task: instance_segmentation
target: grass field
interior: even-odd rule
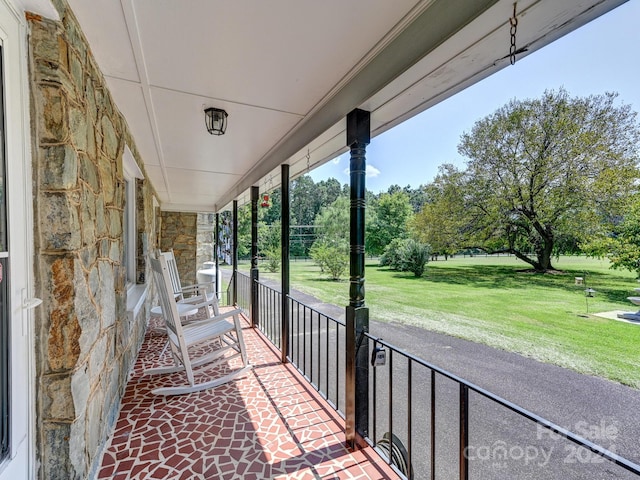
[[[404,323],[482,343],[588,374],[604,377],[640,389],[640,326],[597,317],[593,313],[616,310],[634,311],[638,309],[625,299],[634,293],[632,289],[639,286],[633,273],[609,269],[609,262],[581,257],[562,257],[553,263],[560,273],[543,275],[524,272],[527,265],[511,257],[478,257],[431,261],[423,278],[379,267],[376,260],[366,264],[366,303],[370,310],[370,318],[381,321]],[[317,267],[310,261],[291,262],[291,285],[326,302],[341,305],[348,304],[348,281],[335,282],[324,278]],[[575,277],[585,277],[587,286],[597,291],[594,298],[586,298],[583,285],[575,286]],[[271,274],[261,269],[260,276],[279,279],[279,273]]]

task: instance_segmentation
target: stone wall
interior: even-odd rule
[[[146,312],[152,297],[135,320],[129,320],[126,311],[125,271],[123,249],[123,211],[125,204],[122,157],[126,143],[141,167],[142,163],[126,124],[116,107],[77,23],[64,0],[54,0],[62,21],[56,22],[27,14],[30,30],[30,79],[34,182],[36,295],[45,301],[36,316],[36,450],[39,479],[86,479],[94,472],[116,417],[129,373],[144,335]],[[148,278],[145,254],[156,236],[153,230],[152,187],[145,181],[137,182],[138,246],[137,277],[140,282]]]
[[[196,265],[197,249],[197,213],[171,212],[164,211],[161,215],[161,229],[160,250],[165,251],[173,249],[182,285],[187,285],[196,283],[196,270],[200,267]]]
[[[215,230],[215,214],[209,213],[198,213],[197,222],[197,251],[196,264],[198,269],[203,267],[203,262],[215,262],[214,252]]]

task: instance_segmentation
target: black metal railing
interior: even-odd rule
[[[404,477],[420,479],[451,478],[469,479],[471,467],[475,478],[507,478],[505,474],[510,471],[508,478],[610,478],[637,478],[640,474],[640,466],[618,455],[611,450],[606,449],[453,374],[435,366],[372,335],[366,334],[370,341],[372,363],[379,363],[372,370],[371,413],[370,426],[371,438],[366,440]],[[596,437],[606,441],[606,427],[594,425]]]
[[[344,372],[345,340],[346,336],[344,323],[311,307],[289,296],[290,318],[290,350],[289,359],[311,384],[330,404],[340,415],[344,416],[344,391],[340,386],[345,384]]]
[[[339,386],[344,385],[344,374],[343,370],[345,327],[344,323],[329,316],[289,296],[287,304],[290,312],[289,345],[288,359],[296,368],[341,416],[344,402],[343,391]],[[267,338],[280,350],[282,342],[282,312],[281,301],[282,295],[280,291],[258,281],[258,327]]]
[[[607,449],[452,374],[366,332],[368,338],[372,365],[370,377],[369,436],[366,440],[402,477],[413,479],[457,478],[466,480],[470,477],[531,479],[552,478],[637,479],[640,475],[640,466],[616,454],[613,444]],[[289,360],[320,394],[344,417],[344,370],[346,329],[345,324],[289,296],[290,321]],[[281,292],[258,281],[258,327],[277,348],[281,343]],[[250,299],[250,277],[242,274],[238,278],[239,299]]]
[[[233,279],[235,275],[235,272],[231,274],[229,282],[223,296],[222,292],[218,300],[221,306],[231,306],[233,303]]]
[[[251,280],[250,276],[239,271],[235,271],[233,275],[236,275],[237,295],[237,306],[243,310],[245,314],[249,315],[250,306],[251,302]],[[233,283],[232,281],[230,284],[230,288]],[[228,302],[231,303],[231,300]]]
[[[281,292],[262,283],[257,282],[258,294],[258,327],[269,340],[279,349],[281,348]]]

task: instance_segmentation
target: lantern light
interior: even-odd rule
[[[206,126],[207,130],[210,134],[219,136],[224,134],[226,130],[228,113],[225,110],[216,108],[209,107],[204,110],[205,116]]]

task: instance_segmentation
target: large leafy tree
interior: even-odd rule
[[[373,255],[379,255],[383,253],[386,246],[395,238],[403,239],[408,237],[409,223],[413,215],[413,211],[409,199],[409,195],[399,188],[391,193],[385,193],[381,194],[377,201],[370,203],[372,212],[366,225],[366,244],[367,252]]]
[[[640,129],[631,106],[616,102],[617,94],[609,93],[582,98],[572,97],[563,89],[557,91],[548,91],[539,99],[519,101],[514,100],[487,117],[478,121],[470,132],[462,135],[458,151],[469,159],[462,184],[465,216],[464,234],[467,244],[495,252],[510,252],[540,272],[552,269],[552,259],[560,239],[565,244],[575,243],[594,234],[606,223],[620,216],[626,199],[635,190],[638,173]]]
[[[314,199],[316,204],[316,212],[319,212],[322,207],[332,204],[342,193],[342,186],[338,180],[334,178],[330,178],[319,182],[315,185]]]
[[[290,191],[291,217],[291,223],[299,225],[312,225],[315,217],[318,211],[315,199],[315,184],[312,178],[307,175],[302,175],[291,182]]]
[[[332,178],[315,183],[309,175],[303,175],[292,181],[290,190],[291,210],[291,223],[294,227],[292,241],[292,254],[299,255],[306,255],[315,238],[314,220],[323,207],[330,205],[342,194],[342,187],[339,181]]]
[[[330,274],[333,279],[338,280],[345,271],[348,264],[350,217],[350,199],[345,196],[340,196],[332,203],[321,209],[315,220],[315,224],[318,228],[318,234],[310,250],[310,255],[320,266],[322,270]]]
[[[432,183],[422,188],[425,193],[426,200],[422,208],[415,216],[410,225],[412,236],[431,247],[431,254],[436,255],[444,255],[445,259],[464,247],[463,227],[465,222],[464,189],[462,185],[463,175],[456,167],[450,164],[444,164],[439,167],[439,172]]]
[[[640,279],[640,194],[636,194],[632,198],[623,218],[609,232],[605,229],[581,245],[586,253],[593,256],[608,258],[611,262],[611,268],[626,269],[635,273]]]
[[[318,229],[318,239],[334,242],[342,242],[347,245],[349,244],[350,216],[350,202],[348,197],[340,196],[332,203],[321,208],[319,214],[316,216],[315,223]]]

